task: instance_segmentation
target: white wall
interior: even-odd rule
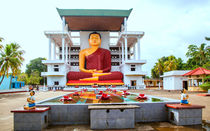
[[[133,63],[135,64],[125,64],[124,67],[123,73],[130,74],[142,73],[141,72],[142,70],[141,66],[143,65],[139,64]],[[135,69],[136,67],[135,71],[131,71],[131,65],[135,65]]]
[[[112,66],[111,69],[112,73],[114,71],[120,71],[120,70],[119,66]]]
[[[70,71],[75,71],[79,72],[80,70],[79,71],[79,66],[71,66]]]
[[[53,86],[55,81],[59,81],[59,86],[65,86],[66,84],[66,76],[48,76],[47,79],[47,85],[49,86]]]
[[[59,65],[59,72],[67,72],[65,71],[69,69],[68,65],[64,64],[48,64],[47,66],[48,72],[54,72],[54,65]],[[67,69],[67,67],[68,67],[68,68]]]
[[[80,34],[80,40],[81,48],[80,46],[81,50],[87,48],[89,48],[89,44],[88,40],[89,34],[93,32],[92,30],[91,32],[85,31],[81,31]],[[101,44],[101,48],[108,49],[109,51],[109,42],[110,44],[109,32],[97,32],[100,33],[102,38],[100,39],[102,40]]]
[[[144,84],[142,76],[125,76],[124,74],[124,84],[126,85],[130,85],[131,87],[131,80],[136,80],[136,87],[137,87],[141,86],[140,87],[144,86]]]
[[[163,89],[166,90],[182,90],[183,88],[183,81],[187,81],[188,80],[184,77],[180,76],[166,76],[168,77],[164,77],[163,80]]]

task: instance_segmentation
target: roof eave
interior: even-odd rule
[[[94,9],[63,9],[56,8],[62,20],[63,15],[64,16],[78,16],[85,17],[92,16],[107,17],[124,17],[128,18],[130,14],[133,9],[134,8],[132,8],[128,10],[105,10],[95,9],[95,11],[100,11],[103,15],[96,14],[94,15],[95,14],[90,15],[86,14],[81,15],[75,14],[71,14],[69,15],[62,12],[62,11],[73,10],[71,11],[80,10],[80,11],[84,10],[85,13],[85,10],[90,11],[94,11]],[[112,13],[109,14],[108,12],[108,15],[104,13],[101,12],[105,11],[103,12],[111,11],[115,11],[119,12],[122,11],[124,12],[123,15],[109,15],[112,14]]]

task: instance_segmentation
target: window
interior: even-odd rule
[[[54,85],[59,85],[59,82],[58,81],[54,81]]]
[[[59,72],[59,65],[54,65],[54,72]]]
[[[136,68],[135,65],[131,65],[131,71],[135,71]]]
[[[136,80],[131,80],[131,86],[136,86]]]

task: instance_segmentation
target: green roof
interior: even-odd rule
[[[132,10],[133,9],[125,10],[120,10],[104,9],[61,9],[57,8],[57,10],[58,12],[61,17],[64,16],[95,16],[110,17],[126,17],[128,18]]]

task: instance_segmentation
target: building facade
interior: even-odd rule
[[[182,75],[186,73],[190,71],[189,70],[185,71],[186,70],[179,70],[177,71],[173,71],[165,72],[163,76],[160,77],[163,77],[163,89],[166,90],[182,90],[184,87],[187,91],[188,89],[188,84],[187,80],[188,81],[187,77],[186,77]]]
[[[25,86],[25,82],[21,81],[17,81],[17,76],[13,77],[15,76],[10,76],[7,77],[5,76],[0,86],[0,90],[4,90],[15,89],[19,89],[24,86]],[[11,87],[9,87],[10,83],[11,81]],[[0,80],[2,80],[2,77],[0,77]],[[10,78],[12,77],[12,79]]]
[[[102,40],[101,44],[101,48],[110,50],[111,54],[111,71],[119,71],[123,73],[124,77],[123,81],[125,85],[135,86],[138,88],[144,88],[145,86],[142,77],[146,75],[146,73],[142,71],[142,65],[146,63],[146,60],[142,60],[140,56],[141,53],[140,48],[140,39],[144,36],[144,32],[138,31],[127,31],[127,21],[132,9],[128,10],[103,10],[69,9],[57,9],[58,12],[62,20],[63,27],[61,31],[45,31],[45,34],[49,40],[49,53],[48,60],[44,60],[41,62],[47,66],[47,72],[42,72],[41,75],[47,77],[47,86],[66,86],[68,82],[66,76],[69,71],[79,71],[79,54],[80,50],[84,49],[89,47],[88,38],[90,33],[96,31],[101,34]]]

